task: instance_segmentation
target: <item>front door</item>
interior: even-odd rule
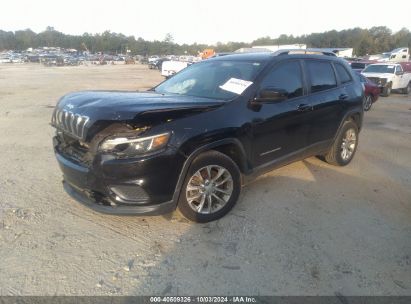
[[[311,108],[308,103],[305,93],[301,63],[299,60],[290,60],[275,65],[267,74],[261,82],[259,91],[269,88],[273,90],[285,92],[285,96],[284,100],[273,102],[268,101],[259,103],[254,111],[252,122],[253,142],[253,161],[255,166],[264,165],[282,157],[285,157],[305,147],[307,142],[308,127],[310,122],[309,115]]]

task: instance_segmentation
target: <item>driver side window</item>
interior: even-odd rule
[[[273,89],[279,91],[283,91],[288,99],[298,97],[303,95],[303,87],[300,62],[296,61],[288,61],[275,66],[273,68],[266,76],[263,80],[261,84],[261,88],[266,89],[266,88]]]

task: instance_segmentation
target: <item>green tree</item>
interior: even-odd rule
[[[120,53],[130,48],[132,54],[147,55],[157,54],[161,55],[174,54],[178,55],[185,54],[195,55],[206,48],[213,48],[218,52],[231,52],[244,47],[250,47],[254,45],[273,45],[303,43],[310,47],[353,47],[355,54],[360,56],[370,54],[390,51],[394,48],[406,46],[411,47],[411,34],[409,29],[404,28],[395,33],[385,26],[378,26],[367,29],[355,28],[338,31],[333,30],[322,33],[314,33],[307,35],[295,36],[283,34],[276,38],[267,36],[259,38],[250,43],[240,42],[232,42],[223,43],[219,42],[215,45],[199,44],[175,44],[172,33],[167,33],[162,41],[147,41],[140,37],[136,39],[133,35],[128,37],[122,34],[108,31],[96,34],[86,33],[82,35],[67,35],[57,31],[53,26],[48,26],[46,30],[37,34],[29,29],[14,32],[0,31],[0,50],[24,50],[30,47],[54,46],[83,50],[83,42],[91,52]]]

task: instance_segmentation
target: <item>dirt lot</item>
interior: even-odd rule
[[[98,214],[75,202],[63,191],[60,172],[53,154],[51,140],[54,131],[49,125],[50,117],[57,99],[67,92],[86,89],[122,89],[131,90],[147,88],[163,79],[158,73],[140,65],[126,66],[92,66],[48,68],[36,65],[0,65],[0,295],[167,295],[171,294],[312,295],[411,295],[411,97],[403,95],[381,98],[366,115],[357,155],[349,166],[342,168],[333,167],[313,158],[284,167],[263,176],[244,188],[240,202],[229,215],[219,221],[207,224],[192,224],[176,214],[154,217],[121,217]]]

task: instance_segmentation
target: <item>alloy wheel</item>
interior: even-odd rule
[[[364,111],[368,111],[371,107],[372,103],[372,99],[370,95],[368,95],[364,97],[363,106]]]
[[[357,140],[356,131],[352,128],[351,128],[346,131],[342,140],[341,149],[341,158],[345,161],[349,161],[352,156],[355,150]]]

